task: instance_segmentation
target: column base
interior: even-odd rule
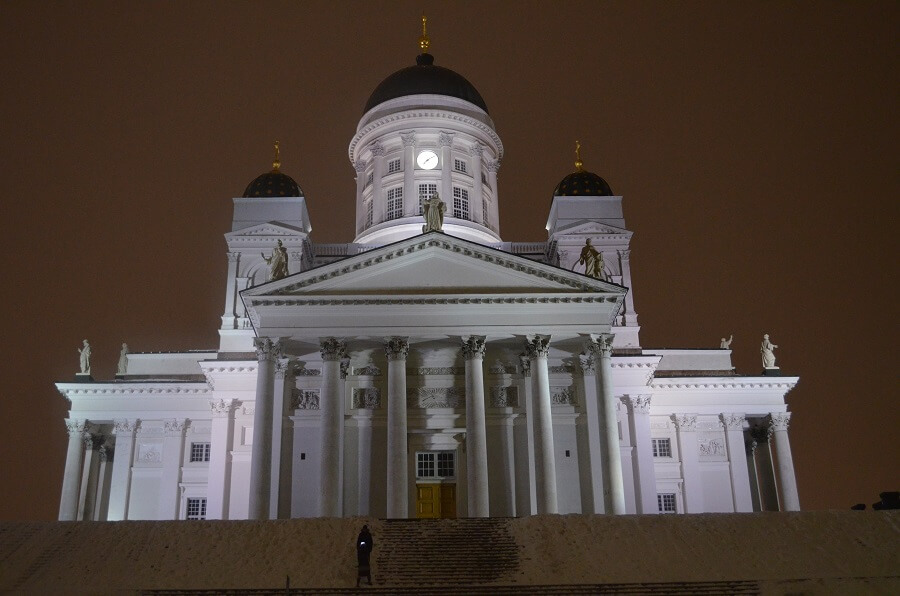
[[[96,380],[88,373],[76,373],[75,378],[75,382],[93,382]]]

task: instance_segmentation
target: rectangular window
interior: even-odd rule
[[[438,479],[439,478],[455,478],[455,452],[451,451],[438,451],[436,452],[417,452],[416,457],[416,470],[418,478]]]
[[[365,228],[371,227],[373,223],[373,203],[371,199],[366,201],[366,217]]]
[[[482,219],[483,225],[490,228],[491,227],[490,222],[489,216],[490,210],[489,202],[487,199],[483,199],[482,204]]]
[[[463,173],[467,173],[467,165],[465,161],[458,159],[454,159],[454,169],[459,172]]]
[[[460,219],[469,220],[469,200],[468,191],[459,187],[453,187],[453,217]]]
[[[186,515],[186,519],[191,520],[206,520],[207,498],[187,498]]]
[[[453,477],[455,476],[454,456],[454,452],[439,452],[437,455],[437,462],[438,466],[437,471],[437,475],[444,478]]]
[[[677,513],[676,496],[674,493],[658,493],[657,497],[658,499],[658,513]]]
[[[424,211],[423,205],[425,201],[431,198],[437,191],[437,183],[424,183],[418,185],[419,211],[419,215],[423,215]]]
[[[417,455],[417,477],[422,478],[431,478],[435,476],[435,453],[425,453],[419,452]]]
[[[395,172],[400,172],[401,168],[400,166],[401,162],[399,158],[389,161],[388,166],[388,174],[397,173]]]
[[[653,457],[672,457],[671,444],[671,440],[668,438],[654,438],[652,441],[652,445]]]
[[[210,462],[210,442],[197,443],[191,442],[190,458],[190,462]]]
[[[392,188],[387,191],[387,201],[386,220],[390,220],[402,217],[403,215],[403,191],[402,187],[395,187],[397,188]]]
[[[366,187],[370,186],[373,183],[374,179],[374,172],[370,172],[367,177],[366,181],[365,186]]]

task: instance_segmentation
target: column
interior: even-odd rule
[[[465,364],[466,402],[466,446],[468,513],[469,517],[489,517],[489,498],[484,383],[483,372],[483,362],[485,351],[485,336],[469,336],[463,338],[462,350]]]
[[[251,458],[248,519],[262,520],[268,519],[271,472],[272,433],[272,415],[274,404],[274,372],[275,362],[281,355],[280,341],[265,337],[256,337],[254,341],[258,359],[257,378]]]
[[[110,474],[111,463],[114,461],[114,452],[110,441],[110,437],[106,437],[98,452],[99,460],[92,519],[96,521],[106,521],[107,519],[103,512],[108,511],[109,496],[106,490]]]
[[[600,514],[604,512],[603,474],[601,438],[602,434],[601,428],[602,418],[601,406],[598,399],[596,372],[596,362],[591,354],[581,354],[579,358],[585,394],[585,411],[588,445],[588,467],[590,471],[592,499],[590,503],[583,503],[584,513]]]
[[[440,132],[439,137],[441,177],[440,194],[447,207],[447,212],[451,217],[453,213],[453,206],[452,183],[451,174],[453,166],[452,159],[452,151],[453,133],[444,132]]]
[[[721,413],[720,419],[724,428],[727,454],[729,463],[734,510],[736,512],[753,512],[753,507],[743,432],[745,417],[744,413]]]
[[[525,445],[526,451],[526,458],[516,458],[516,476],[517,512],[521,515],[533,515],[537,513],[535,458],[535,451],[533,387],[531,372],[531,361],[524,352],[519,357],[522,380],[521,386],[522,394],[522,406],[525,411],[525,418],[518,423],[517,443]]]
[[[400,134],[403,145],[403,188],[404,208],[403,213],[405,217],[418,216],[418,194],[414,186],[415,158],[415,151],[416,135],[415,131]]]
[[[473,177],[473,200],[470,208],[473,215],[472,220],[487,227],[492,227],[490,221],[484,221],[483,213],[484,213],[483,205],[484,199],[482,177],[482,165],[483,145],[477,142],[469,149],[472,157],[471,164],[471,173]]]
[[[321,418],[320,502],[320,517],[340,517],[343,501],[340,492],[341,471],[341,452],[343,444],[343,405],[341,401],[341,360],[345,355],[345,343],[333,337],[320,339],[320,350],[323,363],[322,370],[322,382],[319,402]]]
[[[799,499],[787,430],[789,424],[791,412],[770,413],[769,429],[770,439],[774,440],[776,460],[776,475],[779,491],[781,510],[786,511],[800,511]]]
[[[495,223],[496,227],[494,231],[499,234],[499,190],[497,185],[498,173],[500,166],[500,160],[487,160],[486,165],[488,172],[488,181],[490,186],[493,190],[493,199],[491,205],[491,211],[489,214],[491,221]]]
[[[388,361],[387,464],[387,518],[407,518],[409,505],[407,434],[406,373],[406,361],[409,347],[408,338],[392,337],[385,342],[384,349]]]
[[[703,489],[699,466],[699,450],[697,434],[697,414],[677,414],[672,417],[676,427],[676,432],[682,471],[685,513],[699,513],[703,511]]]
[[[208,477],[207,502],[207,519],[228,519],[231,485],[230,481],[231,465],[231,453],[233,444],[234,400],[230,399],[210,400],[211,415],[210,458]]]
[[[771,439],[769,435],[770,430],[766,421],[757,419],[750,429],[750,433],[754,446],[752,453],[760,503],[760,511],[777,511],[781,509],[775,477],[774,462]]]
[[[272,448],[271,458],[270,497],[269,513],[270,519],[277,519],[290,517],[290,486],[291,453],[288,447],[293,433],[285,428],[291,396],[291,386],[288,382],[292,380],[291,369],[294,362],[288,358],[279,358],[275,363],[275,379],[273,387]]]
[[[222,318],[222,329],[228,330],[237,328],[235,308],[237,272],[240,254],[236,252],[227,252],[228,264],[228,271],[226,281],[226,294],[225,309]]]
[[[370,513],[371,468],[373,410],[360,408],[354,418],[357,425],[358,437],[357,484],[358,495],[357,506],[358,515],[367,517]]]
[[[97,490],[97,477],[99,466],[99,451],[104,439],[99,433],[86,432],[84,436],[85,456],[82,477],[77,520],[93,521],[93,513]]]
[[[70,521],[76,519],[80,490],[79,492],[83,462],[83,438],[86,428],[86,421],[82,419],[66,419],[66,426],[69,436],[67,455],[60,501],[59,516],[59,521]]]
[[[375,141],[370,148],[374,159],[372,199],[373,203],[373,224],[377,224],[385,221],[386,211],[386,205],[383,196],[383,190],[382,179],[384,172],[384,158],[385,150],[379,141]]]
[[[613,334],[600,334],[591,337],[590,347],[597,362],[597,390],[602,407],[603,431],[605,447],[605,454],[606,486],[609,491],[609,506],[606,511],[615,515],[626,514],[624,486],[622,471],[617,409],[617,401],[614,395],[612,381],[611,361],[613,338]]]
[[[625,326],[637,326],[637,315],[635,311],[634,304],[633,288],[630,270],[630,249],[618,250],[622,278],[622,284],[629,289],[625,297],[625,305],[624,320]]]
[[[366,178],[365,174],[366,164],[363,160],[356,160],[353,165],[356,173],[356,230],[358,235],[364,230],[366,217],[366,211],[363,199],[363,193],[365,186]]]
[[[163,442],[163,465],[160,482],[160,490],[158,514],[158,520],[174,520],[179,519],[179,503],[181,495],[180,484],[182,467],[184,455],[184,436],[186,424],[186,419],[170,419],[164,421],[164,428],[165,436]]]
[[[650,420],[650,409],[651,395],[626,395],[625,401],[629,409],[629,418],[630,432],[634,446],[634,453],[633,462],[636,492],[637,512],[644,514],[658,514],[658,507],[655,468],[652,450],[652,444]]]
[[[552,421],[552,413],[547,359],[549,351],[550,336],[536,335],[527,337],[526,352],[531,362],[531,371],[535,389],[534,399],[535,403],[535,459],[538,514],[557,514],[558,510],[555,468],[555,458]]]
[[[138,424],[136,420],[114,420],[113,431],[115,439],[115,456],[113,462],[112,477],[108,510],[107,515],[107,520],[112,521],[126,520],[128,512],[135,433]]]

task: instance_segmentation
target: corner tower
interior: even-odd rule
[[[399,70],[382,81],[370,96],[349,148],[349,158],[356,171],[356,243],[383,245],[422,233],[422,202],[437,192],[446,205],[443,229],[448,234],[480,243],[500,242],[497,179],[503,148],[484,100],[472,84],[452,70],[435,65],[435,59],[428,51],[430,45],[424,15],[416,65]]]

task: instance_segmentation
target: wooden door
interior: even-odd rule
[[[439,518],[441,507],[441,484],[416,484],[416,518]]]
[[[456,518],[456,484],[441,484],[440,501],[440,518]]]

